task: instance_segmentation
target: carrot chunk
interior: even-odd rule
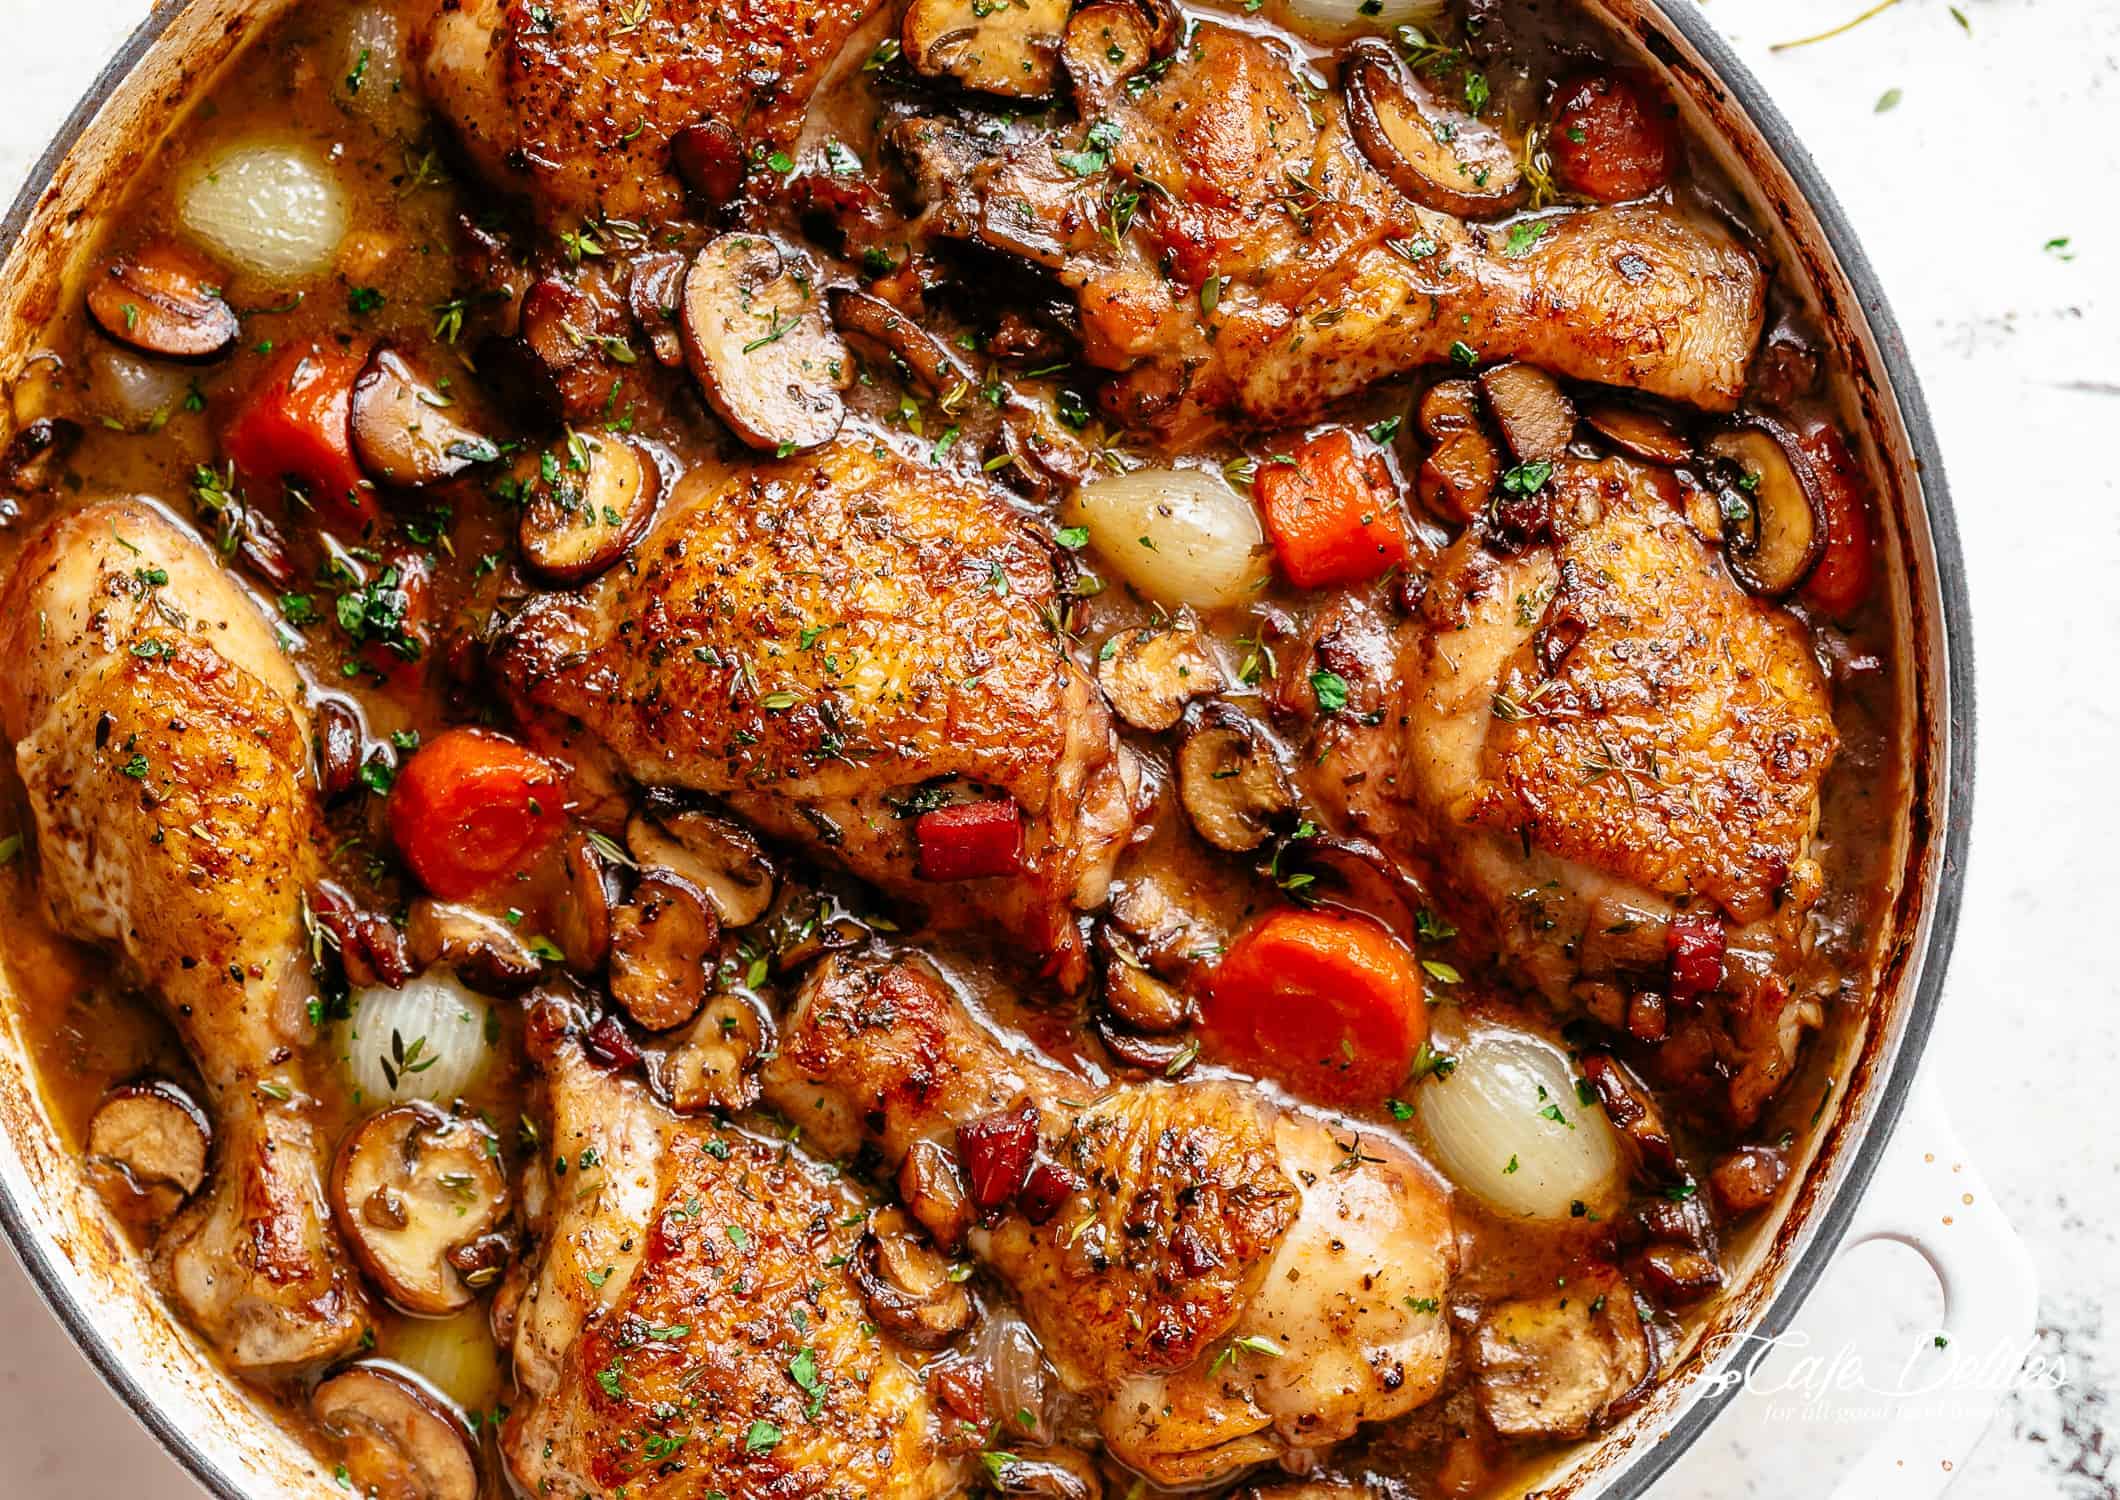
[[[1313,588],[1365,582],[1408,560],[1408,542],[1389,468],[1379,450],[1359,447],[1349,431],[1337,427],[1306,440],[1293,451],[1292,462],[1271,462],[1259,468],[1253,490],[1283,574],[1298,587]]]
[[[1222,1058],[1281,1082],[1300,1096],[1331,1104],[1373,1104],[1391,1095],[1404,1081],[1429,1030],[1422,979],[1412,954],[1378,923],[1366,918],[1286,908],[1268,914],[1239,936],[1211,975],[1204,1011],[1205,1026]]]
[[[419,750],[405,766],[389,796],[388,819],[392,837],[407,866],[429,892],[446,900],[462,900],[482,893],[525,867],[557,836],[564,820],[564,789],[559,768],[505,735],[475,727],[447,730]]]
[[[1564,189],[1606,202],[1640,198],[1662,189],[1671,177],[1678,148],[1673,111],[1648,82],[1628,71],[1583,74],[1562,83],[1554,94],[1552,128],[1547,141],[1556,179]]]
[[[313,344],[292,348],[275,360],[253,387],[223,435],[223,450],[250,484],[274,487],[291,480],[313,504],[340,522],[364,529],[381,518],[375,494],[354,456],[349,427],[352,387],[366,360],[360,353],[335,351]]]
[[[1875,568],[1873,528],[1859,472],[1844,439],[1830,422],[1823,422],[1800,439],[1820,490],[1827,521],[1827,547],[1803,588],[1802,597],[1829,617],[1843,618],[1853,613],[1867,598],[1873,585]]]

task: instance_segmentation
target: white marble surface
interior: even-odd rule
[[[1979,668],[1979,799],[1964,925],[1928,1067],[1971,1150],[2032,1249],[2042,1281],[2042,1342],[2067,1373],[2062,1390],[2014,1399],[1952,1488],[1954,1497],[2120,1498],[2120,1457],[2104,1426],[2120,1341],[2105,1312],[2120,1281],[2120,1149],[2106,1090],[2120,1072],[2120,951],[2109,945],[2120,812],[2120,491],[2112,449],[2120,396],[2120,7],[2109,0],[1959,0],[1969,32],[1942,0],[1905,0],[1847,36],[1775,55],[1768,47],[1849,19],[1868,0],[1710,0],[1709,13],[1754,65],[1834,182],[1883,278],[1917,359],[1942,436],[1971,571]],[[11,1258],[0,1259],[0,1492],[19,1500],[189,1495],[187,1481],[108,1395],[41,1308]],[[1878,1423],[1849,1401],[1793,1425],[1784,1399],[1744,1396],[1658,1490],[1678,1500],[1824,1493]],[[49,133],[144,8],[140,0],[0,0],[15,79],[0,96],[0,193],[11,193]],[[1848,1257],[1805,1309],[1797,1327],[1822,1351],[1846,1346],[1880,1369],[1920,1343],[1940,1301],[1932,1279],[1907,1252],[1877,1246]]]

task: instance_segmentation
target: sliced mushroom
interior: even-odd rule
[[[676,872],[708,898],[723,929],[748,927],[769,909],[775,893],[775,871],[756,839],[739,825],[706,811],[651,797],[649,810],[635,812],[627,824],[626,841],[631,855],[644,867],[658,867]]]
[[[1828,537],[1827,510],[1809,458],[1794,434],[1770,418],[1755,416],[1709,437],[1704,450],[1732,471],[1721,489],[1725,553],[1731,572],[1747,591],[1769,598],[1781,598],[1801,586],[1825,553]]]
[[[601,971],[609,955],[613,912],[619,900],[610,862],[595,835],[578,828],[562,843],[561,864],[567,883],[552,907],[554,934],[571,972],[585,976]]]
[[[1370,917],[1411,945],[1421,938],[1424,892],[1383,848],[1362,837],[1319,834],[1290,840],[1280,850],[1277,867],[1284,878],[1299,874],[1312,877],[1304,890],[1308,901]]]
[[[377,345],[352,387],[349,424],[354,449],[364,471],[376,482],[400,488],[417,488],[451,478],[474,466],[499,459],[500,450],[492,440],[454,420],[448,412],[453,400],[428,381],[403,354],[388,344]]]
[[[968,90],[1020,99],[1044,99],[1053,92],[1057,58],[1071,8],[1070,0],[913,0],[907,8],[902,33],[903,54],[917,72],[929,77],[953,77]]]
[[[1654,1181],[1675,1183],[1691,1181],[1660,1111],[1646,1089],[1609,1053],[1586,1052],[1579,1062],[1584,1077],[1591,1085],[1606,1115],[1629,1143],[1641,1174]]]
[[[309,893],[310,912],[328,947],[337,953],[349,983],[356,988],[379,986],[395,989],[403,986],[416,972],[410,947],[405,935],[385,913],[361,908],[352,895],[333,881],[321,881]]]
[[[1649,1386],[1654,1367],[1651,1349],[1630,1286],[1614,1271],[1571,1275],[1563,1289],[1490,1307],[1480,1324],[1471,1349],[1478,1400],[1489,1421],[1504,1437],[1582,1438],[1622,1413]]]
[[[677,131],[671,140],[671,159],[674,170],[687,187],[710,207],[719,208],[738,196],[746,174],[742,141],[732,126],[719,119],[700,120]]]
[[[357,786],[362,754],[367,739],[363,717],[357,702],[337,696],[319,698],[314,713],[314,744],[318,764],[319,790],[327,801],[345,796]]]
[[[1363,155],[1398,190],[1417,203],[1458,218],[1489,218],[1512,208],[1522,195],[1522,169],[1517,148],[1498,128],[1447,101],[1426,76],[1407,65],[1394,48],[1379,37],[1361,37],[1349,45],[1340,69],[1348,124]]]
[[[1630,456],[1662,465],[1674,466],[1690,462],[1695,451],[1681,430],[1665,416],[1642,406],[1618,402],[1603,402],[1586,407],[1583,419],[1615,447]]]
[[[423,896],[412,902],[404,932],[413,957],[422,969],[438,966],[451,969],[475,989],[505,993],[536,982],[542,971],[542,962],[512,926],[476,908]]]
[[[757,1007],[741,995],[719,994],[710,999],[664,1061],[662,1075],[673,1108],[681,1114],[734,1113],[755,1103],[760,1091],[754,1071],[764,1052],[765,1026]]]
[[[90,314],[106,335],[143,353],[172,359],[205,360],[223,353],[240,336],[240,320],[211,282],[213,271],[172,244],[153,241],[111,262],[104,276],[93,281],[86,298]]]
[[[115,1173],[152,1220],[164,1218],[200,1187],[206,1176],[212,1132],[207,1116],[183,1089],[160,1079],[117,1086],[100,1102],[88,1126],[88,1156],[91,1163]]]
[[[0,458],[0,485],[21,493],[32,493],[50,487],[58,469],[79,444],[84,432],[79,423],[64,417],[46,417],[28,422],[13,434]]]
[[[1519,462],[1552,462],[1563,456],[1574,434],[1577,419],[1573,404],[1552,376],[1536,367],[1516,361],[1490,368],[1477,377],[1490,411],[1506,443]]]
[[[949,1262],[919,1235],[906,1215],[887,1209],[872,1216],[869,1229],[857,1246],[851,1265],[853,1279],[860,1288],[875,1323],[910,1347],[925,1350],[940,1348],[970,1325],[974,1309],[964,1285],[951,1279]]]
[[[612,920],[609,985],[611,995],[641,1027],[651,1031],[667,1030],[693,1019],[704,1002],[719,933],[718,921],[704,893],[670,870],[644,869],[630,900],[616,910]]]
[[[686,260],[676,252],[666,251],[643,255],[635,262],[628,285],[628,307],[658,363],[670,368],[681,364],[685,356],[678,322]]]
[[[989,455],[1003,449],[1011,460],[1001,472],[1010,484],[1037,499],[1049,494],[1056,481],[1080,479],[1079,444],[1049,416],[1050,406],[1028,401],[1006,384],[993,389],[998,403],[962,400],[981,383],[952,350],[908,315],[878,297],[849,289],[835,289],[828,297],[834,324],[856,349],[894,364],[917,394],[956,403],[957,421],[965,430],[960,449]]]
[[[829,305],[833,322],[843,334],[876,355],[899,364],[918,393],[929,398],[940,398],[961,385],[968,392],[978,384],[969,369],[937,338],[896,307],[870,294],[843,288],[830,293]]]
[[[914,1142],[900,1168],[896,1186],[906,1209],[937,1243],[946,1249],[956,1249],[975,1221],[975,1210],[965,1190],[954,1155],[939,1141],[922,1140]]]
[[[1108,98],[1111,90],[1150,65],[1173,54],[1187,30],[1188,21],[1172,0],[1090,0],[1070,16],[1061,53],[1079,106],[1087,114],[1090,104]]]
[[[875,932],[847,903],[839,889],[828,888],[794,893],[794,898],[778,906],[766,923],[764,945],[772,949],[774,973],[787,978],[826,953],[853,948],[870,939]]]
[[[1726,1214],[1739,1218],[1757,1211],[1772,1203],[1788,1171],[1786,1159],[1781,1152],[1770,1147],[1746,1146],[1733,1151],[1717,1163],[1709,1175],[1716,1202]]]
[[[341,1443],[346,1472],[356,1493],[386,1500],[478,1500],[480,1478],[470,1426],[449,1400],[402,1368],[363,1361],[323,1381],[311,1395],[310,1410],[325,1431]]]
[[[1152,975],[1134,949],[1132,942],[1110,923],[1100,924],[1097,942],[1105,960],[1103,997],[1106,1010],[1117,1020],[1136,1032],[1158,1035],[1181,1031],[1193,1020],[1193,1007],[1183,992]]]
[[[518,304],[518,331],[514,337],[484,339],[477,353],[477,366],[487,386],[544,419],[579,418],[596,409],[609,389],[590,337],[602,326],[598,310],[583,291],[551,275],[531,284]]]
[[[1168,729],[1179,722],[1188,701],[1220,692],[1226,685],[1218,665],[1202,640],[1194,623],[1188,616],[1159,629],[1139,628],[1124,630],[1113,636],[1099,653],[1097,679],[1116,714],[1134,728],[1153,732]]]
[[[1499,451],[1479,422],[1479,386],[1472,380],[1452,380],[1439,383],[1426,394],[1419,408],[1418,423],[1435,445],[1417,473],[1417,490],[1424,505],[1436,515],[1461,525],[1470,524],[1489,505],[1503,469]]]
[[[1176,1079],[1183,1076],[1197,1058],[1199,1046],[1193,1039],[1175,1036],[1146,1036],[1118,1024],[1110,1014],[1100,1013],[1091,1021],[1091,1030],[1117,1064],[1145,1076]]]
[[[1755,400],[1785,412],[1801,399],[1817,393],[1824,364],[1821,352],[1800,319],[1787,309],[1780,311],[1763,339],[1754,360],[1748,386]]]
[[[1713,1257],[1691,1246],[1664,1244],[1650,1247],[1642,1254],[1641,1271],[1645,1286],[1657,1300],[1667,1306],[1683,1305],[1700,1299],[1719,1289],[1724,1284],[1721,1269]]]
[[[1294,809],[1294,794],[1276,755],[1260,729],[1227,704],[1215,704],[1187,732],[1175,758],[1180,799],[1200,836],[1213,846],[1233,853],[1256,849],[1270,835],[1274,822]]]
[[[992,1488],[1000,1495],[1041,1497],[1045,1500],[1097,1500],[1103,1491],[1101,1477],[1087,1456],[1065,1448],[1047,1448],[1026,1453],[1002,1452],[991,1455],[990,1474]]]
[[[451,1252],[491,1231],[508,1210],[509,1195],[495,1139],[484,1127],[421,1102],[394,1106],[363,1121],[341,1146],[332,1173],[332,1199],[339,1228],[369,1277],[394,1307],[417,1316],[444,1316],[468,1306],[476,1294],[449,1259]]]
[[[1187,908],[1173,891],[1168,877],[1136,872],[1115,886],[1110,901],[1110,920],[1125,932],[1131,949],[1142,956],[1150,969],[1167,979],[1182,980],[1196,964],[1199,954],[1217,952],[1226,936],[1208,917]]]
[[[817,447],[837,434],[845,412],[839,393],[851,375],[846,348],[825,320],[814,282],[805,271],[791,270],[778,244],[758,234],[739,232],[722,235],[702,249],[684,278],[681,319],[687,362],[708,403],[741,441],[756,449],[784,455]]]
[[[547,464],[528,485],[517,537],[525,563],[544,580],[556,586],[571,586],[590,580],[616,563],[649,525],[660,491],[660,471],[631,443],[621,437],[577,432],[568,437],[564,457],[555,465]]]

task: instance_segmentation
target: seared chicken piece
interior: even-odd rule
[[[710,792],[769,831],[805,843],[947,924],[995,923],[1072,984],[1086,967],[1074,913],[1102,902],[1111,866],[1132,825],[1133,763],[1118,746],[1103,702],[1050,623],[1060,605],[1050,552],[1003,501],[870,441],[843,441],[794,462],[695,471],[630,566],[614,570],[582,593],[541,597],[514,621],[499,657],[504,675],[522,702],[580,720],[638,782]],[[1020,872],[943,886],[921,879],[915,828],[927,784],[977,799],[1011,799],[1023,816]]]
[[[1288,56],[1266,39],[1203,23],[1164,73],[1140,91],[1091,80],[1078,101],[1091,132],[1081,142],[1047,136],[981,159],[958,149],[954,128],[933,120],[910,121],[897,136],[926,198],[931,226],[1047,267],[1078,295],[1085,359],[1122,375],[1102,396],[1114,419],[1183,436],[1217,412],[1234,412],[1260,426],[1298,425],[1372,382],[1470,350],[1478,361],[1523,360],[1570,377],[1635,388],[1717,410],[1736,405],[1764,317],[1764,278],[1758,262],[1721,227],[1658,201],[1552,213],[1508,227],[1464,223],[1400,197],[1353,145],[1336,99],[1307,104]]]
[[[508,1418],[501,1450],[524,1495],[626,1494],[641,1500],[703,1500],[709,1496],[783,1500],[862,1494],[885,1500],[926,1500],[962,1486],[966,1455],[948,1453],[915,1356],[873,1325],[847,1269],[871,1204],[844,1179],[785,1145],[696,1118],[681,1121],[655,1102],[640,1081],[598,1069],[568,1032],[565,1006],[547,999],[534,1009],[528,1034],[540,1068],[545,1138],[525,1191],[536,1248],[503,1295],[518,1385],[527,1401]]]
[[[1395,848],[1436,851],[1453,883],[1488,915],[1504,952],[1552,1001],[1580,1003],[1614,1026],[1623,1021],[1630,977],[1662,987],[1670,923],[1683,912],[1729,924],[1725,1028],[1712,1063],[1733,1073],[1728,1102],[1743,1119],[1784,1079],[1803,1025],[1819,1021],[1816,1003],[1790,1001],[1787,979],[1801,960],[1804,916],[1822,887],[1810,850],[1823,778],[1837,745],[1827,686],[1794,616],[1741,590],[1680,510],[1676,481],[1664,470],[1563,460],[1552,477],[1553,542],[1501,557],[1471,529],[1442,558],[1398,659],[1339,643],[1363,684],[1325,732],[1332,749],[1311,773],[1318,791]]]
[[[831,960],[804,987],[764,1081],[768,1099],[821,1147],[841,1155],[872,1144],[890,1164],[949,1140],[966,1124],[1028,1109],[1043,1162],[1014,1204],[993,1210],[966,1240],[1013,1290],[1065,1386],[1092,1401],[1109,1451],[1162,1486],[1201,1486],[1270,1459],[1298,1465],[1370,1422],[1392,1418],[1424,1404],[1442,1385],[1451,1342],[1442,1306],[1456,1251],[1447,1196],[1409,1156],[1387,1141],[1268,1107],[1252,1090],[1221,1082],[1121,1085],[1095,1095],[1082,1081],[983,1032],[931,972],[901,962]],[[954,1137],[977,1182],[980,1170],[962,1132]]]
[[[724,5],[695,0],[655,0],[633,21],[626,6],[595,0],[411,0],[412,55],[425,92],[468,154],[495,185],[524,194],[550,226],[575,230],[592,221],[618,218],[648,229],[683,212],[685,191],[672,165],[672,136],[701,121],[728,133],[707,149],[725,154],[737,176],[754,149],[793,141],[808,101],[848,39],[875,10],[875,0],[740,0]]]
[[[43,890],[59,930],[110,947],[173,1018],[210,1092],[218,1149],[210,1188],[163,1232],[156,1260],[177,1308],[236,1366],[255,1371],[325,1360],[353,1346],[367,1315],[329,1223],[299,1057],[313,1036],[303,894],[318,871],[308,737],[300,684],[260,613],[219,568],[211,552],[148,501],[97,502],[65,517],[30,541],[0,599],[0,629],[10,670],[0,688],[0,726],[10,739],[35,820]]]

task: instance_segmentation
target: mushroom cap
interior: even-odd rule
[[[450,1116],[429,1103],[413,1102],[388,1108],[368,1118],[343,1141],[332,1170],[331,1195],[339,1227],[368,1276],[393,1306],[415,1316],[443,1316],[467,1306],[477,1295],[449,1259],[450,1252],[479,1238],[501,1221],[509,1205],[509,1193],[493,1136],[478,1122]]]
[[[740,440],[754,449],[782,455],[819,447],[837,434],[845,415],[840,393],[852,375],[849,352],[827,320],[814,277],[792,273],[782,248],[768,236],[736,231],[713,240],[698,253],[684,279],[680,309],[686,360],[708,403]]]
[[[359,1492],[393,1500],[478,1500],[480,1475],[469,1424],[448,1399],[411,1372],[382,1361],[359,1361],[323,1381],[312,1394],[310,1406],[319,1423],[342,1443],[346,1467]]]

